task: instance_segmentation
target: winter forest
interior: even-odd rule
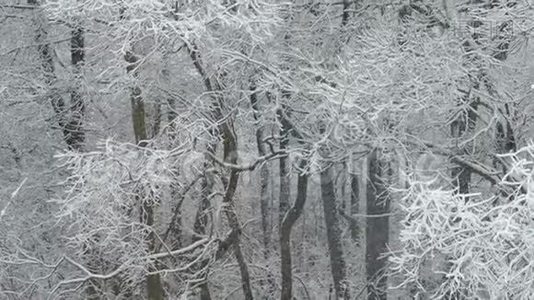
[[[534,299],[534,124],[534,49],[534,2],[525,0],[0,0],[0,299],[145,299],[149,300],[356,299]]]

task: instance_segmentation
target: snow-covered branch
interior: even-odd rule
[[[401,251],[391,253],[392,272],[401,275],[404,280],[400,286],[412,285],[422,287],[422,281],[429,276],[422,276],[422,272],[431,268],[433,276],[441,276],[440,283],[432,291],[432,297],[441,298],[458,292],[470,297],[487,297],[494,299],[501,297],[512,297],[516,299],[528,299],[533,297],[534,280],[531,275],[534,271],[534,256],[534,233],[532,229],[534,202],[534,146],[530,145],[521,149],[516,153],[506,155],[513,163],[509,173],[496,184],[514,192],[506,194],[497,193],[493,195],[482,193],[460,194],[455,190],[436,189],[428,182],[412,182],[403,199],[402,206],[405,216],[402,222],[403,228],[400,235]]]

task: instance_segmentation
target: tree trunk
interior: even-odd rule
[[[284,156],[279,159],[279,175],[280,183],[279,206],[279,225],[281,224],[285,214],[289,208],[290,190],[290,181],[288,165],[288,158]],[[280,130],[280,151],[284,151],[287,147],[288,143],[288,130],[282,121],[282,124]],[[280,113],[278,118],[281,118]]]
[[[71,91],[70,118],[67,115],[66,105],[63,99],[59,93],[53,91],[53,86],[56,79],[54,62],[51,47],[47,40],[48,34],[46,28],[46,24],[38,24],[35,40],[38,45],[38,51],[45,82],[51,91],[49,98],[59,126],[62,131],[63,139],[69,149],[75,151],[81,151],[85,140],[84,132],[82,127],[82,123],[85,111],[84,101],[76,87]],[[85,58],[84,39],[83,27],[79,26],[71,32],[71,63],[74,67],[76,78],[81,77],[81,66]],[[40,3],[36,0],[27,0],[28,5],[38,6]],[[46,23],[46,18],[39,18],[37,22]]]
[[[266,260],[269,256],[270,241],[271,231],[271,225],[269,221],[270,205],[269,207],[270,199],[270,188],[269,181],[270,173],[268,164],[264,164],[260,169],[260,204],[262,225],[264,256]]]
[[[239,174],[237,171],[233,170],[230,173],[230,178],[228,182],[228,185],[223,201],[228,206],[225,212],[231,228],[234,231],[238,233],[233,244],[234,254],[240,270],[243,291],[245,300],[252,300],[253,296],[251,287],[250,282],[250,277],[247,265],[241,248],[240,239],[241,231],[241,227],[237,218],[233,201],[232,201],[237,187]],[[235,161],[231,163],[235,163]]]
[[[387,300],[387,278],[385,274],[386,262],[386,258],[379,257],[387,251],[387,245],[389,237],[389,216],[373,217],[367,218],[366,237],[366,267],[368,290],[368,300]],[[367,209],[367,215],[380,215],[389,213],[390,199],[384,180],[382,179],[384,167],[378,157],[376,148],[371,153],[368,159]]]
[[[343,0],[343,6],[342,21],[341,23],[342,27],[345,27],[348,22],[349,18],[349,8],[351,1],[349,0]],[[357,2],[356,3],[357,5]]]
[[[74,67],[75,73],[75,78],[76,86],[72,88],[70,95],[71,97],[70,110],[70,116],[69,121],[65,128],[66,142],[70,150],[80,151],[85,140],[85,134],[82,127],[83,123],[83,118],[85,114],[85,104],[79,89],[82,72],[81,67],[85,58],[84,39],[84,30],[81,25],[77,25],[71,32],[71,63]]]
[[[208,224],[209,218],[209,214],[210,202],[209,198],[212,192],[213,187],[213,183],[207,178],[211,175],[205,174],[202,178],[202,195],[199,207],[196,214],[193,228],[194,232],[200,235],[206,234],[206,228]],[[205,167],[204,170],[208,171],[208,167]],[[197,241],[195,237],[193,237],[193,241]]]
[[[36,26],[37,30],[35,40],[44,77],[44,82],[50,91],[49,100],[57,120],[58,125],[62,132],[63,139],[69,150],[76,151],[81,151],[85,140],[84,133],[82,127],[82,120],[85,112],[83,99],[76,89],[71,94],[71,111],[72,115],[69,121],[66,115],[66,105],[61,95],[57,92],[53,90],[56,79],[53,52],[48,41],[48,35],[45,17],[40,17],[35,21],[41,23]],[[78,77],[81,75],[81,66],[85,57],[84,40],[83,27],[79,27],[71,32],[71,62]],[[86,294],[89,299],[95,299],[99,298],[98,292],[99,284],[98,280],[91,279],[89,282]],[[39,0],[27,0],[27,4],[33,6],[39,6]],[[88,261],[88,268],[94,272],[96,269],[92,262]]]
[[[268,163],[264,163],[260,169],[260,199],[261,221],[262,231],[263,235],[264,257],[266,259],[268,258],[270,245],[271,227],[269,213],[270,215],[270,190],[271,188],[269,182],[270,172]],[[265,145],[263,141],[265,135],[263,127],[260,124],[255,134],[258,153],[260,157],[266,155],[267,153]],[[252,93],[251,92],[250,101],[253,109],[254,119],[258,122],[260,117],[258,111],[257,96],[254,85],[251,89]]]
[[[146,147],[148,138],[144,101],[141,95],[141,89],[136,86],[131,88],[131,96],[130,96],[132,112],[132,121],[135,139],[136,143],[141,147]],[[148,274],[146,279],[148,299],[151,300],[160,300],[164,299],[164,292],[160,276],[157,272],[156,274]],[[141,221],[149,227],[154,227],[154,213],[152,205],[148,203],[142,203],[142,214]],[[135,69],[138,59],[133,53],[127,52],[125,59],[130,64],[127,68],[128,73],[130,73]],[[148,246],[151,253],[156,249],[156,238],[155,234],[152,230],[147,237]],[[148,268],[151,272],[156,271],[156,268],[152,267]],[[133,77],[137,77],[134,71]]]
[[[223,197],[223,202],[226,206],[225,213],[232,231],[236,233],[233,245],[234,254],[240,270],[242,286],[245,300],[252,300],[253,296],[248,268],[240,245],[241,227],[237,215],[233,200],[238,183],[239,175],[238,171],[232,169],[225,184],[226,191]],[[226,120],[219,125],[219,129],[222,134],[223,144],[224,161],[232,164],[236,164],[238,159],[237,138],[234,133],[232,120]],[[203,80],[206,90],[210,92],[222,91],[222,87],[219,85],[217,80],[211,80],[203,66],[200,58],[200,54],[196,45],[192,44],[186,47],[194,66]],[[222,107],[223,100],[221,95],[215,95],[214,99],[212,115],[215,121],[219,122],[224,119],[222,111]]]
[[[287,212],[282,221],[280,229],[280,241],[281,263],[282,288],[281,293],[281,300],[292,300],[292,269],[291,246],[291,233],[293,226],[301,215],[302,214],[307,197],[307,193],[308,175],[299,174],[298,178],[297,189],[297,197],[295,203]],[[302,162],[300,166],[305,166],[306,162]]]
[[[194,232],[200,235],[206,235],[206,229],[209,219],[209,210],[211,205],[209,197],[213,191],[213,186],[212,175],[207,173],[212,164],[206,162],[206,166],[204,167],[205,173],[202,178],[202,199],[195,218],[194,228]],[[199,285],[200,293],[200,300],[211,300],[211,294],[209,290],[208,281],[208,271],[204,276],[204,282]],[[204,260],[200,265],[200,268],[207,268],[208,260]],[[209,148],[210,153],[215,153],[215,146]],[[193,242],[201,238],[193,237]]]
[[[132,120],[135,138],[137,144],[142,147],[146,146],[147,142],[147,137],[145,117],[144,102],[140,95],[142,90],[138,87],[134,87],[131,92]],[[162,300],[164,297],[164,292],[159,274],[149,274],[147,277],[147,284],[148,300]],[[146,224],[149,227],[154,226],[154,213],[152,205],[147,203],[143,203],[142,210],[142,222]],[[156,246],[156,238],[154,232],[151,231],[147,238],[150,252],[153,252]],[[148,271],[156,271],[155,267],[151,267]]]
[[[337,298],[348,299],[348,290],[346,287],[346,266],[343,254],[341,236],[341,232],[338,215],[336,199],[332,171],[332,167],[329,167],[321,172],[320,176],[322,201],[327,232],[328,245],[330,256],[330,266]]]
[[[271,208],[270,204],[271,200],[270,171],[269,164],[265,163],[261,166],[259,174],[260,186],[260,206],[263,249],[263,253],[265,260],[269,260],[269,255],[270,249],[272,228],[270,212],[271,212]],[[259,123],[255,134],[258,152],[259,157],[267,155],[267,152],[265,144],[263,140],[265,135],[264,132],[265,128]],[[254,83],[251,87],[251,91],[250,100],[253,111],[253,115],[256,122],[260,120],[258,105],[258,96],[255,90]],[[273,275],[270,271],[267,275],[268,296],[274,294],[275,288],[275,284]],[[265,299],[268,299],[266,295]]]
[[[241,228],[235,210],[233,199],[238,184],[239,174],[237,170],[231,170],[223,201],[228,206],[225,212],[231,228],[235,231],[239,233],[236,237],[236,239],[233,245],[234,253],[237,262],[240,270],[243,292],[246,300],[253,300],[253,295],[250,283],[250,277],[247,265],[242,251],[240,242]],[[229,124],[225,123],[223,126],[223,133],[224,153],[225,161],[236,164],[238,159],[237,154],[237,141],[232,129],[231,131]]]
[[[350,202],[351,206],[350,207],[350,211],[351,215],[355,215],[359,213],[359,203],[360,199],[359,195],[360,191],[359,186],[359,177],[355,174],[350,174],[350,183],[351,191]],[[360,230],[358,222],[355,220],[350,220],[350,226],[351,238],[353,242],[359,242],[359,238]]]

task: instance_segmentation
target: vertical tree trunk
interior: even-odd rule
[[[50,90],[49,100],[57,120],[59,127],[62,131],[63,140],[69,149],[73,151],[81,151],[85,140],[84,133],[82,127],[82,120],[85,112],[83,99],[76,89],[71,94],[71,113],[72,115],[70,121],[67,117],[66,105],[61,95],[53,90],[54,83],[57,78],[55,72],[54,60],[52,55],[53,51],[48,42],[48,35],[45,17],[39,16],[36,21],[40,24],[36,25],[37,30],[35,39],[43,73],[45,84]],[[81,66],[85,57],[84,40],[83,27],[79,27],[71,32],[71,63],[74,67],[77,76],[81,76]],[[97,280],[90,280],[86,293],[88,299],[96,299],[99,297],[97,291],[99,284]],[[27,5],[39,6],[39,0],[27,0]],[[91,261],[88,261],[88,268],[95,272],[96,269]]]
[[[271,226],[270,221],[270,190],[271,188],[269,182],[270,172],[268,163],[264,163],[260,169],[260,203],[262,231],[263,235],[264,256],[266,260],[269,254],[268,250],[270,246]],[[260,124],[255,134],[258,153],[260,157],[266,155],[267,153],[265,145],[263,141],[265,135],[263,127]],[[258,101],[254,85],[251,89],[250,101],[252,106],[255,120],[258,122],[260,117],[258,111]]]
[[[85,140],[84,132],[82,127],[82,123],[85,111],[84,102],[76,86],[71,92],[70,118],[67,116],[68,110],[64,101],[59,93],[51,91],[49,98],[59,126],[62,131],[63,139],[69,149],[75,151],[81,151]],[[37,25],[37,29],[35,40],[38,45],[38,51],[41,62],[41,67],[44,74],[45,84],[52,90],[56,79],[54,63],[52,52],[53,52],[47,40],[48,34],[46,29],[45,18],[39,17],[36,21],[42,23]],[[77,26],[71,33],[71,63],[74,67],[77,79],[81,76],[81,66],[85,58],[84,39],[83,27]],[[36,0],[27,0],[28,5],[38,6],[40,3]]]
[[[260,169],[260,204],[262,225],[264,256],[267,259],[269,255],[270,242],[271,232],[271,225],[269,221],[270,207],[269,205],[270,201],[270,188],[269,181],[270,173],[268,164],[264,164]]]
[[[280,183],[279,206],[279,226],[283,219],[285,214],[289,208],[290,190],[290,181],[288,165],[288,157],[281,157],[279,160],[279,175]],[[287,147],[288,143],[288,129],[284,124],[284,122],[281,122],[280,135],[280,151],[284,151]],[[282,118],[280,111],[277,117]]]
[[[346,190],[347,180],[349,173],[348,167],[346,162],[343,162],[340,170],[335,170],[334,168],[334,172],[338,174],[335,180],[335,184],[334,185],[336,190],[338,189],[337,186],[339,186],[340,192],[339,199],[340,205],[340,209],[344,212],[346,212],[347,206]]]
[[[270,206],[271,198],[270,171],[269,164],[265,163],[260,168],[259,178],[260,182],[260,207],[261,219],[263,250],[264,257],[267,261],[269,257],[269,253],[271,241],[272,226],[270,212],[271,214],[271,208]],[[263,140],[265,135],[264,132],[265,128],[259,123],[255,135],[258,153],[259,156],[266,156],[267,152],[265,144]],[[260,118],[258,106],[258,96],[256,92],[254,84],[252,84],[251,89],[250,101],[252,106],[254,119],[258,122]],[[272,273],[269,272],[267,276],[268,295],[273,295],[275,288],[275,282]],[[266,295],[265,299],[268,299]]]
[[[240,271],[242,287],[245,300],[253,300],[253,295],[250,283],[250,276],[244,255],[243,255],[240,242],[241,228],[238,220],[233,201],[233,197],[237,188],[239,174],[236,170],[232,170],[230,173],[228,184],[223,201],[228,206],[225,212],[230,225],[233,231],[238,233],[233,244],[234,255],[238,264]],[[235,165],[236,160],[231,162]]]
[[[213,299],[211,297],[210,291],[208,287],[208,283],[206,282],[202,284],[200,291],[200,299],[203,300],[209,300]]]
[[[451,137],[458,139],[464,137],[466,133],[472,132],[476,126],[476,121],[478,105],[480,99],[477,97],[471,99],[471,92],[464,92],[464,96],[461,97],[459,106],[468,107],[468,110],[462,110],[456,119],[451,124]],[[459,166],[452,169],[451,174],[453,181],[453,185],[457,188],[457,192],[466,194],[469,193],[469,188],[471,180],[471,171],[463,167]],[[482,26],[482,22],[478,20],[473,20],[472,25],[475,31],[471,34],[472,42],[468,41],[462,44],[464,51],[471,56],[474,62],[480,61],[476,49],[480,39],[480,35],[476,28]],[[473,75],[469,74],[467,90],[480,90],[480,85],[479,81],[483,75]],[[445,2],[452,15],[456,15],[455,8],[451,6],[455,1],[451,3]],[[457,149],[459,155],[466,154],[467,146]],[[481,73],[484,73],[483,68],[481,65]]]
[[[206,234],[206,228],[208,224],[209,219],[208,215],[209,213],[208,211],[210,207],[210,202],[209,198],[212,192],[213,187],[213,183],[208,180],[209,175],[205,173],[202,179],[202,189],[201,193],[202,195],[199,207],[196,214],[193,228],[195,233],[202,235]],[[208,167],[205,167],[205,170],[208,170]],[[195,237],[192,239],[195,241]]]
[[[141,89],[137,86],[131,88],[131,97],[130,95],[132,114],[132,121],[135,139],[136,143],[141,147],[146,147],[148,139],[146,118],[144,102],[143,98],[141,96]],[[148,299],[151,300],[160,300],[164,299],[164,292],[160,276],[157,272],[156,274],[149,274],[146,279]],[[149,227],[154,227],[154,213],[152,205],[148,203],[143,203],[141,221]],[[127,68],[128,73],[130,73],[136,69],[138,58],[132,53],[128,51],[124,58],[130,64]],[[148,246],[151,253],[156,249],[156,236],[152,230],[147,237]],[[151,267],[148,271],[156,271],[155,267]],[[137,77],[134,71],[133,76]]]
[[[328,245],[330,256],[330,263],[334,286],[336,293],[336,297],[344,299],[349,298],[346,286],[346,266],[342,248],[341,233],[339,222],[339,217],[338,213],[332,172],[332,167],[329,167],[321,172],[320,176],[322,201],[327,232]]]
[[[366,236],[366,267],[368,290],[368,300],[386,300],[387,278],[384,273],[386,266],[386,259],[379,257],[387,251],[387,245],[389,237],[389,216],[383,216],[381,217],[371,217],[367,218]],[[378,157],[377,151],[375,148],[371,153],[368,159],[367,209],[367,216],[387,214],[389,211],[390,202],[389,195],[382,177],[383,175],[383,166]]]
[[[200,205],[198,209],[197,214],[195,218],[194,228],[194,232],[200,235],[206,234],[206,229],[209,219],[209,210],[211,206],[210,200],[210,196],[213,191],[213,186],[212,175],[206,173],[211,171],[209,171],[209,167],[213,165],[207,162],[204,168],[205,172],[202,178],[202,196]],[[204,276],[204,282],[199,285],[200,293],[200,300],[211,300],[211,294],[209,290],[208,279],[208,271]],[[206,268],[209,261],[205,260],[201,263],[201,268]],[[210,153],[215,153],[215,145],[209,148]],[[197,241],[197,238],[193,236],[193,241]]]
[[[144,102],[140,95],[142,90],[138,87],[133,87],[131,93],[132,119],[134,130],[135,139],[137,144],[143,147],[147,144],[147,138],[145,115]],[[147,284],[148,300],[162,300],[164,296],[163,288],[159,274],[149,274],[147,277]],[[151,204],[143,203],[142,210],[142,221],[149,227],[154,226],[154,212]],[[150,232],[147,238],[149,246],[149,251],[152,252],[156,246],[156,238],[154,232]],[[149,271],[157,271],[153,268],[150,268]]]
[[[176,205],[173,212],[173,217],[169,226],[169,230],[172,234],[175,248],[181,248],[183,240],[182,233],[182,221],[181,204],[185,195],[183,195],[179,201],[180,205]],[[168,112],[167,113],[167,121],[170,125],[169,126],[170,129],[168,135],[172,144],[176,136],[176,127],[175,120],[177,116],[175,109],[175,101],[172,97],[167,99]],[[180,188],[180,184],[177,179],[171,185],[171,196],[175,201],[178,197],[179,192]],[[194,185],[195,181],[191,184]]]
[[[70,95],[71,96],[70,111],[70,118],[68,123],[65,128],[66,142],[68,146],[71,150],[80,151],[85,140],[85,134],[82,127],[83,123],[83,118],[85,114],[85,104],[79,89],[81,84],[80,79],[81,81],[82,72],[81,67],[85,59],[84,38],[84,30],[81,25],[77,24],[75,28],[71,32],[71,63],[74,67],[75,73],[75,78],[76,86],[72,88]]]
[[[242,252],[240,241],[241,231],[241,226],[238,219],[233,199],[237,188],[239,176],[239,172],[233,169],[229,173],[228,179],[225,184],[226,191],[223,197],[223,202],[226,206],[225,213],[232,231],[236,233],[236,237],[233,243],[234,254],[240,270],[242,286],[245,300],[252,300],[253,296],[248,268],[246,261]],[[219,125],[219,129],[222,134],[223,144],[224,161],[232,164],[236,164],[238,159],[237,138],[233,129],[233,125],[231,120],[226,120]],[[218,91],[222,91],[222,87],[219,85],[217,80],[212,81],[201,63],[200,54],[196,45],[192,44],[191,46],[187,46],[187,50],[192,60],[194,66],[203,80],[206,90],[211,92]],[[217,94],[214,98],[212,116],[215,121],[219,122],[224,119],[222,111],[223,105],[223,97]]]
[[[299,174],[297,185],[297,197],[295,203],[288,211],[282,221],[280,229],[280,241],[281,263],[282,288],[281,293],[281,300],[292,300],[292,269],[291,246],[291,235],[292,229],[295,223],[302,214],[307,197],[307,193],[308,175]],[[305,166],[306,162],[302,162],[300,166]]]
[[[225,212],[230,225],[233,230],[239,233],[236,237],[236,240],[233,245],[234,253],[237,262],[239,266],[243,291],[245,300],[253,300],[253,295],[250,283],[250,276],[244,255],[243,255],[240,242],[241,228],[235,210],[233,199],[238,184],[239,174],[237,170],[231,170],[226,190],[223,201],[228,206]],[[237,141],[232,129],[230,129],[229,124],[223,124],[223,134],[224,154],[225,160],[233,164],[237,164]]]
[[[343,0],[343,7],[342,20],[341,24],[343,28],[348,22],[350,16],[349,13],[349,7],[352,1],[348,0]]]
[[[359,203],[360,199],[359,195],[360,191],[359,186],[359,177],[355,174],[350,174],[350,186],[351,190],[350,201],[350,211],[351,215],[359,214]],[[353,242],[358,242],[359,240],[360,229],[358,224],[355,219],[350,221],[350,226],[351,238]]]

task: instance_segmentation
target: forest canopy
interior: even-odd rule
[[[342,0],[338,1],[316,0],[3,0],[0,8],[0,299],[247,299],[534,299],[534,195],[534,146],[532,138],[534,70],[531,39],[534,27],[534,6],[527,0]]]

